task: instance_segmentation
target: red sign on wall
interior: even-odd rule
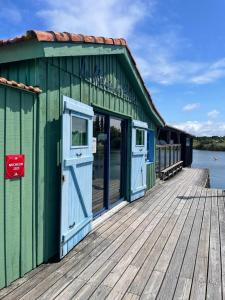
[[[25,157],[23,154],[19,154],[17,155],[6,155],[6,159],[5,163],[6,163],[5,167],[6,167],[5,173],[5,177],[6,179],[10,179],[24,177],[24,163]]]

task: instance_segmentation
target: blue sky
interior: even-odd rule
[[[85,0],[81,1],[73,0],[62,1],[58,0],[42,0],[30,1],[26,0],[6,1],[0,0],[1,7],[0,14],[0,39],[13,37],[30,29],[52,30],[126,38],[156,105],[168,124],[174,125],[198,135],[225,135],[225,29],[225,0],[212,1],[194,0],[185,1],[175,0],[97,0]]]

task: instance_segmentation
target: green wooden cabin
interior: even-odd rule
[[[155,148],[156,128],[164,125],[164,121],[156,109],[142,79],[127,45],[123,39],[110,39],[64,33],[29,31],[24,36],[0,43],[0,76],[26,85],[40,88],[42,92],[38,93],[15,86],[0,83],[0,145],[3,150],[0,154],[0,240],[0,287],[4,287],[14,280],[35,267],[60,255],[60,224],[62,207],[61,202],[62,195],[61,188],[64,178],[62,174],[62,118],[64,111],[63,100],[65,96],[85,104],[93,109],[94,114],[92,118],[94,128],[93,143],[94,160],[93,165],[97,177],[96,184],[103,184],[98,191],[98,200],[102,209],[95,209],[94,218],[117,203],[118,199],[131,201],[132,145],[132,128],[141,126],[149,135],[143,135],[141,130],[136,129],[136,146],[142,146],[142,139],[146,138],[147,151],[145,185],[145,191],[153,187],[155,183]],[[5,179],[5,155],[25,153],[25,175],[22,179],[9,180]],[[116,168],[117,162],[110,162],[109,158],[111,146],[122,164]],[[115,182],[115,198],[111,203],[109,199],[110,190]],[[115,179],[111,185],[110,172],[114,169]],[[140,125],[136,121],[147,124],[147,127]],[[104,161],[104,166],[100,165],[100,161]],[[77,242],[84,237],[80,236]],[[119,155],[118,148],[122,151]],[[121,198],[121,188],[123,194]]]

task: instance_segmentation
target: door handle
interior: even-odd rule
[[[77,153],[76,156],[78,157],[82,156],[82,153]]]
[[[65,175],[62,175],[62,182],[65,182]]]
[[[75,225],[75,221],[73,224],[69,226],[69,229],[72,229]]]

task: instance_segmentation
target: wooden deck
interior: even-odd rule
[[[0,291],[0,298],[7,299],[101,299],[124,299],[128,300],[145,299],[214,299],[225,299],[225,212],[224,207],[225,191],[204,188],[207,178],[206,171],[195,169],[185,169],[168,181],[157,185],[146,197],[126,206],[98,227],[88,236],[61,262],[41,266],[15,282],[9,287]]]

